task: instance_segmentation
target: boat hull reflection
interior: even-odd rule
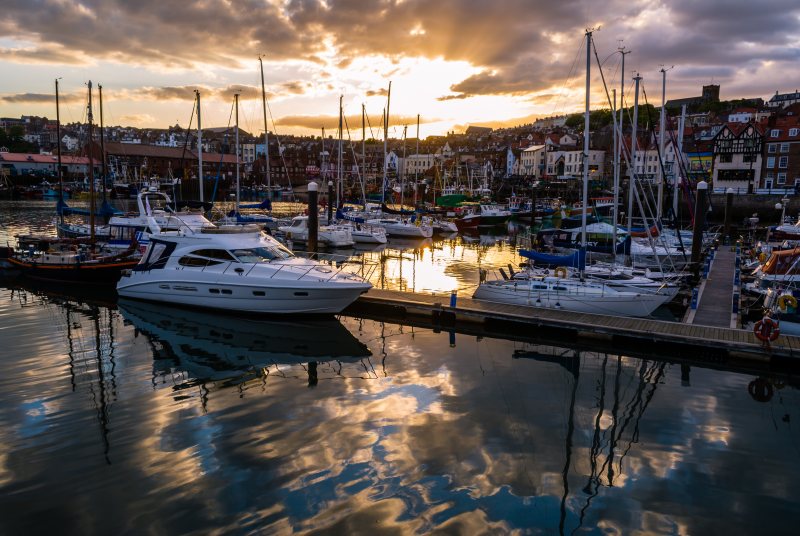
[[[289,321],[276,321],[193,311],[120,298],[118,306],[125,320],[148,337],[156,349],[158,358],[172,360],[175,367],[185,371],[197,380],[217,380],[228,379],[273,365],[286,365],[332,361],[358,361],[371,355],[370,350],[336,319],[324,319]]]

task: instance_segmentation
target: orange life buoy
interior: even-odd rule
[[[754,330],[753,330],[756,337],[762,341],[767,342],[776,340],[780,334],[779,322],[767,316],[755,323]]]

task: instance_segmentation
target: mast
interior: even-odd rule
[[[88,101],[87,110],[88,132],[89,166],[90,204],[89,208],[90,222],[90,240],[93,244],[95,240],[95,212],[94,208],[95,202],[94,176],[93,167],[93,133],[92,94],[92,82],[88,81]]]
[[[686,104],[682,105],[681,114],[678,127],[678,134],[675,163],[673,191],[673,216],[677,227],[679,196],[680,171],[683,165],[683,154],[682,150],[683,144],[683,134],[685,126]]]
[[[199,190],[199,199],[202,203],[204,200],[203,175],[202,131],[201,114],[201,98],[199,90],[195,90],[197,111],[197,136],[198,158],[198,168]]]
[[[236,202],[235,211],[237,216],[239,215],[240,197],[240,170],[239,147],[239,93],[234,94],[235,116],[235,145],[236,167]]]
[[[402,212],[404,200],[404,184],[406,173],[406,151],[407,129],[407,125],[404,125],[403,136],[403,172],[400,178],[401,178],[400,206],[400,209]]]
[[[387,142],[388,136],[389,114],[389,110],[391,90],[391,80],[389,83],[387,97],[387,103],[384,115],[384,151],[383,174],[383,182],[381,190],[381,203],[385,204],[385,194],[387,179]]]
[[[625,76],[625,56],[631,52],[625,50],[625,46],[617,48],[622,56],[621,67],[620,93],[619,116],[618,126],[619,132],[619,137],[616,156],[617,165],[614,178],[616,187],[615,196],[619,196],[621,165],[622,158],[621,157],[624,145],[624,133],[623,124],[625,107],[624,102]],[[619,223],[618,212],[618,208],[615,206],[615,218],[614,225],[616,233],[616,227]]]
[[[59,87],[58,78],[55,81],[56,111],[56,117],[57,125],[56,123],[57,135],[57,174],[59,185],[59,213],[61,216],[61,220],[63,224],[63,211],[61,209],[64,203],[63,192],[64,187],[63,182],[61,152],[60,120],[59,96],[58,85]]]
[[[613,161],[613,182],[612,231],[612,242],[614,249],[613,253],[614,257],[614,262],[616,262],[616,249],[617,235],[618,213],[619,181],[619,166],[620,162],[619,155],[619,149],[621,142],[621,132],[619,132],[618,125],[615,125],[613,136],[613,148],[614,152]],[[616,98],[616,89],[612,89],[613,98],[612,109],[612,117],[616,116],[617,99]]]
[[[635,84],[635,92],[631,144],[631,155],[630,166],[628,171],[629,179],[628,205],[627,224],[629,234],[632,229],[632,217],[636,170],[636,160],[638,140],[638,108],[639,86],[641,78],[638,73],[634,78]]]
[[[418,176],[419,157],[420,159],[419,148],[419,143],[420,135],[419,137],[420,117],[420,113],[417,116],[416,149],[416,160],[415,165],[414,188],[414,205],[416,208],[417,200]]]
[[[262,96],[262,104],[264,128],[265,154],[265,160],[266,164],[265,171],[268,193],[268,198],[270,198],[272,193],[271,190],[271,177],[270,172],[269,149],[268,127],[267,118],[266,96],[262,57],[259,55],[259,60],[261,76]]]
[[[365,149],[366,135],[366,118],[365,105],[366,104],[362,103],[362,170],[362,179],[361,183],[362,191],[362,200],[366,207],[365,184],[367,179],[366,176],[366,153]]]
[[[659,221],[662,215],[664,182],[665,140],[665,124],[666,118],[665,107],[666,75],[667,69],[661,68],[662,78],[662,100],[660,114],[659,150],[659,157],[658,176],[659,176],[657,192],[657,204],[656,217]]]
[[[107,172],[104,145],[104,131],[103,110],[102,89],[102,85],[98,84],[99,96],[100,120],[100,141],[102,165],[102,173],[101,188],[103,205],[105,208],[106,201],[106,197],[105,193]]]
[[[590,114],[590,88],[592,35],[592,30],[586,30],[586,84],[585,107],[584,130],[584,147],[582,206],[581,218],[582,222],[581,249],[585,250],[587,243],[586,227],[587,223],[588,185],[589,168]],[[583,269],[581,269],[581,279],[583,276]]]
[[[343,99],[343,95],[340,95],[339,104],[339,122],[338,126],[339,130],[339,135],[337,157],[337,176],[336,199],[336,206],[337,210],[340,205],[343,195],[342,170],[343,148],[342,146],[343,142],[343,107],[342,103]]]

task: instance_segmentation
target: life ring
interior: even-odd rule
[[[760,402],[768,402],[773,396],[774,390],[770,382],[762,378],[757,378],[749,383],[748,388],[748,392],[753,399]]]
[[[566,268],[564,267],[559,267],[555,269],[555,276],[559,278],[566,278],[568,273]]]
[[[786,312],[788,307],[796,308],[798,304],[797,299],[793,295],[789,294],[782,294],[778,299],[777,303],[779,308],[782,312]]]
[[[763,264],[766,260],[767,257],[765,253],[763,253],[763,252],[759,254],[758,257],[759,262]]]
[[[756,337],[762,341],[767,342],[776,340],[780,334],[779,322],[767,316],[757,322],[756,322],[753,330]]]

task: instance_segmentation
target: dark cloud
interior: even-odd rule
[[[12,94],[0,95],[0,102],[12,104],[32,104],[53,103],[55,106],[55,93],[50,94],[32,93],[20,93],[18,94]],[[82,102],[86,99],[86,95],[74,93],[72,94],[59,94],[59,101],[64,104]]]
[[[676,65],[674,91],[695,94],[694,88],[713,75],[717,82],[733,84],[769,61],[784,63],[784,73],[794,73],[800,50],[796,38],[800,5],[796,0],[771,0],[768,5],[748,0],[621,0],[552,2],[548,0],[440,0],[434,3],[427,0],[288,0],[284,1],[244,0],[229,4],[199,0],[177,3],[152,0],[84,0],[79,4],[57,0],[5,0],[0,35],[33,45],[27,48],[0,51],[8,61],[70,63],[101,59],[130,63],[188,67],[203,63],[239,69],[254,62],[258,52],[267,51],[269,61],[301,60],[329,66],[327,43],[333,45],[339,68],[346,68],[356,58],[384,55],[395,61],[405,56],[464,61],[481,70],[476,74],[467,74],[439,100],[462,99],[480,95],[530,95],[565,85],[581,67],[576,54],[585,26],[600,25],[595,37],[601,58],[614,51],[622,37],[631,53],[629,68],[656,75],[660,64]],[[762,80],[770,90],[777,84],[799,85],[796,77],[788,80]],[[303,87],[293,83],[282,89],[296,95]],[[699,80],[680,82],[689,73],[696,74]]]

